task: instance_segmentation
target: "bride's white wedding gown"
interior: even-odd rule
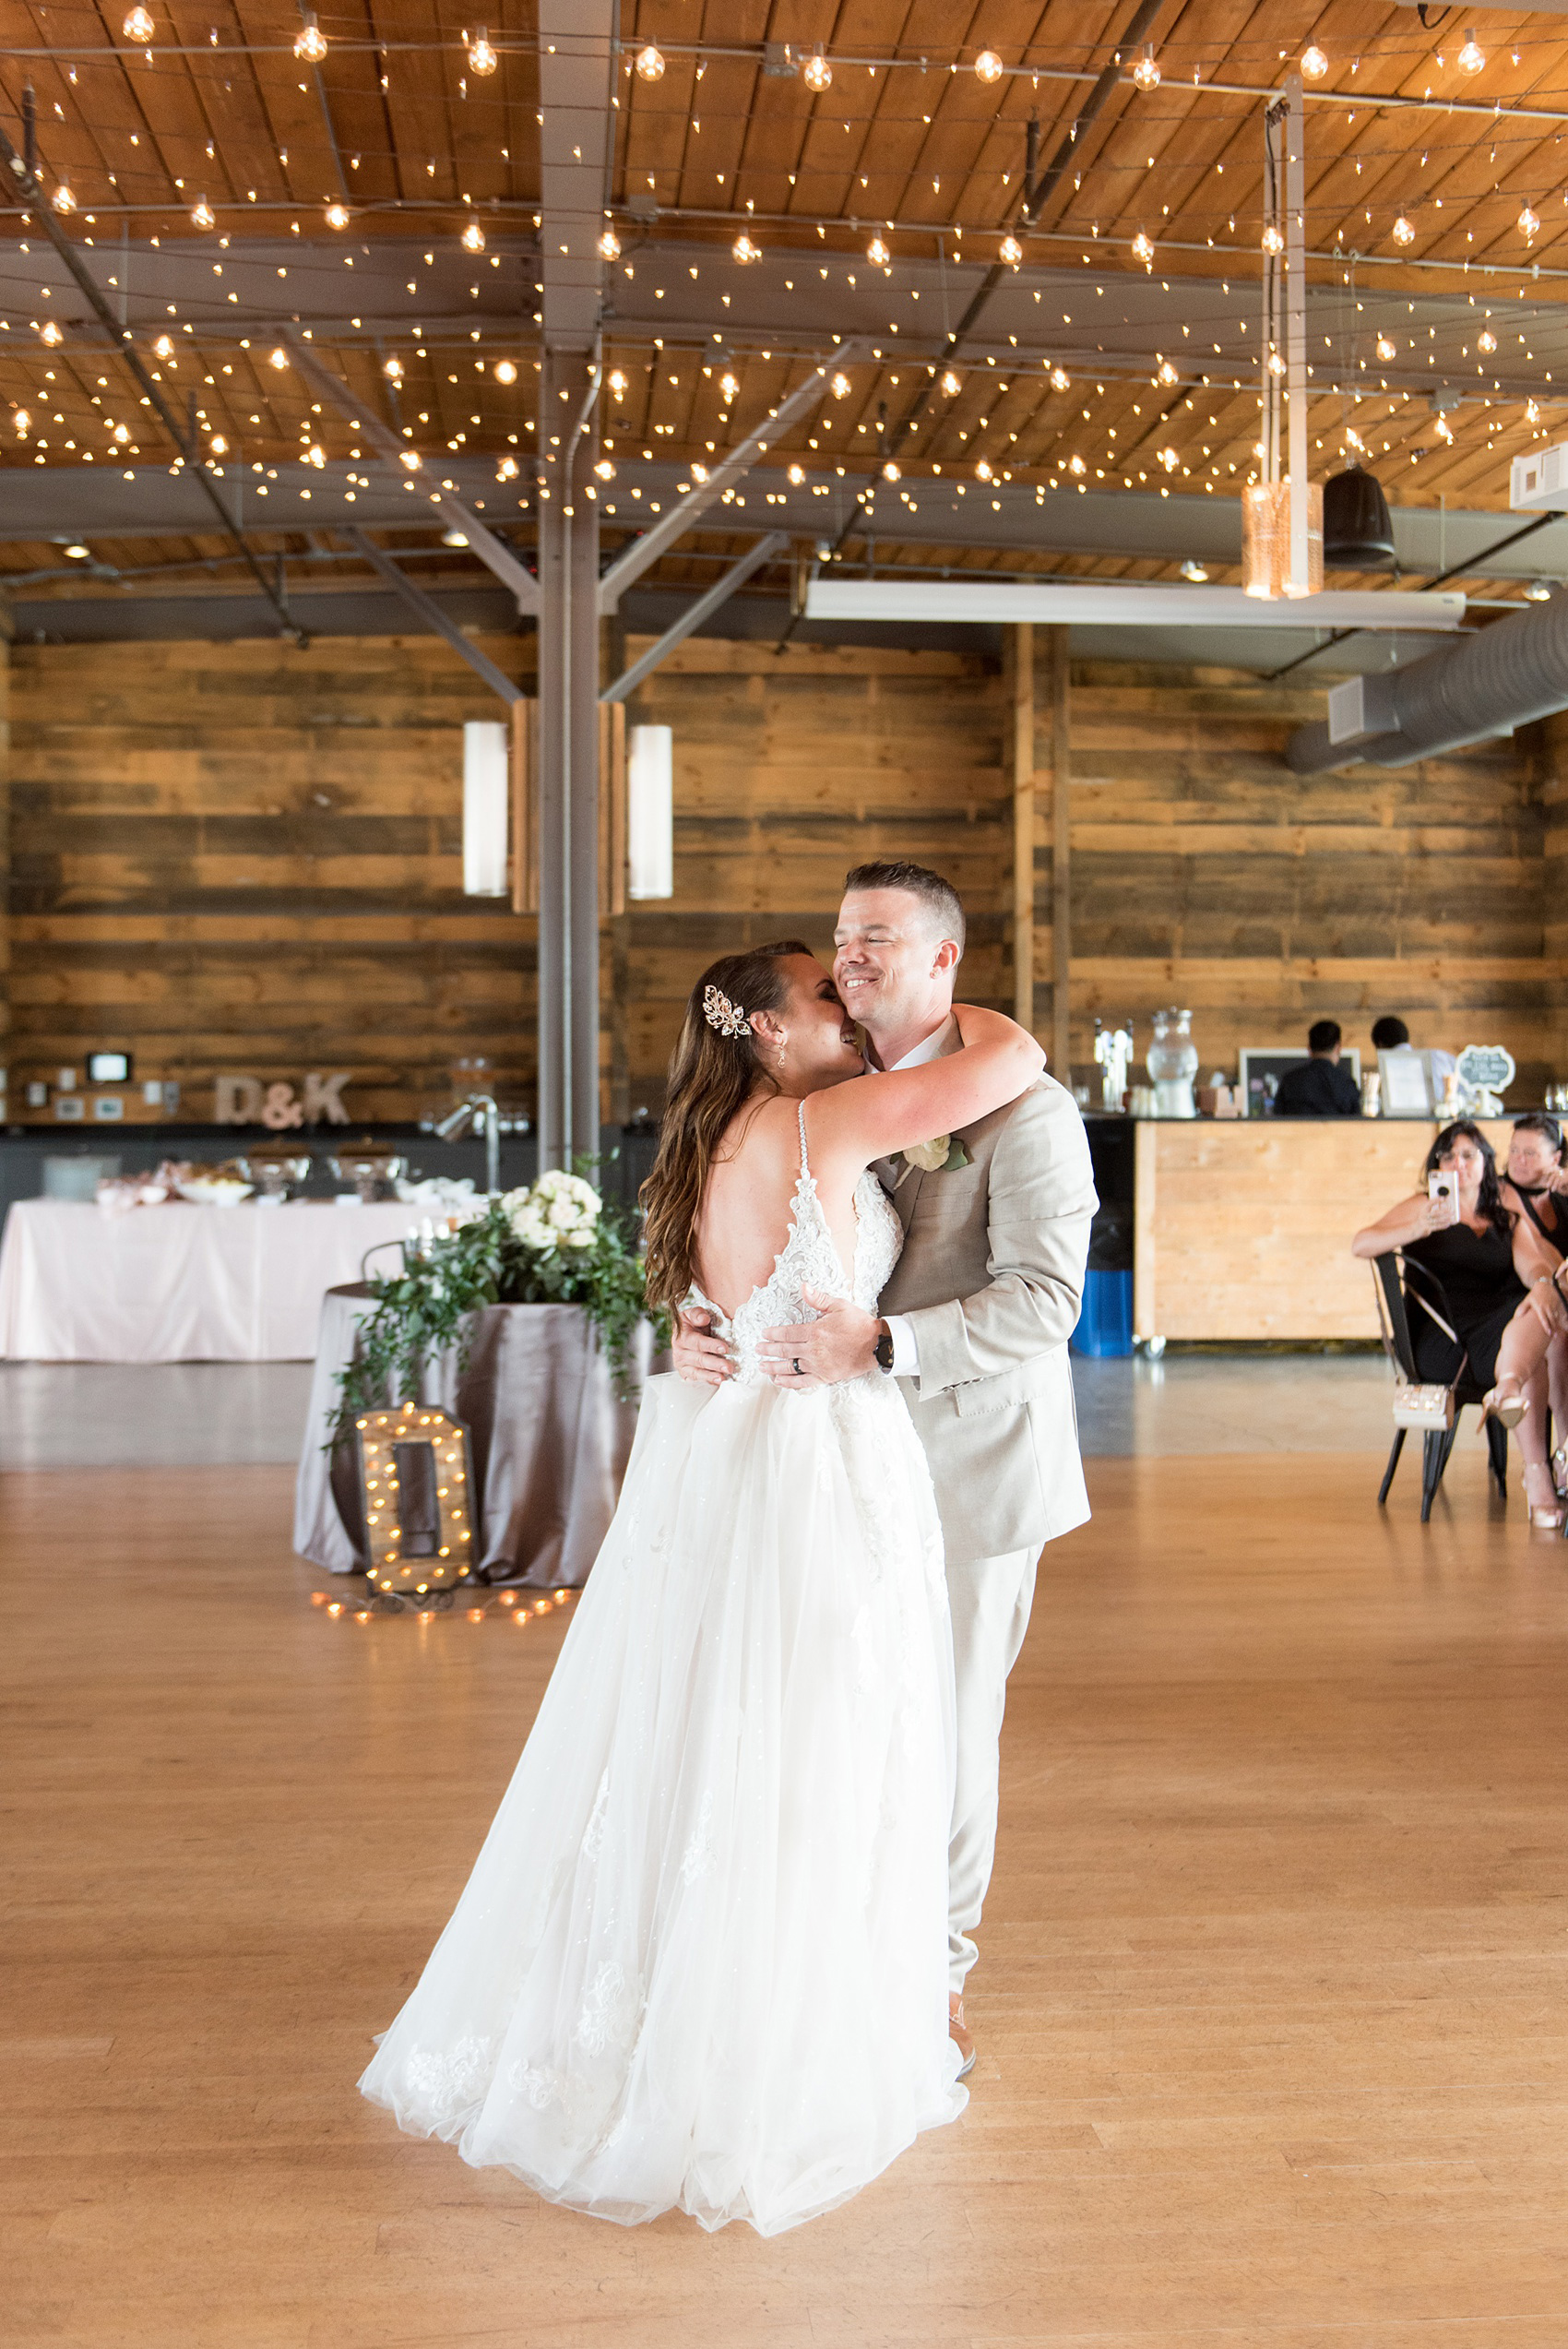
[[[762,1331],[809,1318],[804,1284],[873,1305],[902,1245],[897,1215],[869,1172],[857,1186],[854,1278],[846,1282],[807,1164],[803,1112],[801,1169],[790,1234],[770,1277],[727,1323],[739,1374],[718,1390],[663,1376],[648,1384],[622,1497],[515,1774],[449,1924],[360,2084],[409,2130],[447,2138],[471,2164],[503,2164],[549,2200],[630,2224],[678,2207],[710,2229],[740,2217],[770,2235],[832,2208],[880,2173],[921,2128],[955,2118],[967,2101],[947,2025],[946,1848],[954,1778],[952,1657],[940,1531],[924,1456],[900,1396],[882,1377],[799,1392],[776,1389],[756,1366]]]

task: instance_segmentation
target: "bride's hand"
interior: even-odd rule
[[[671,1352],[676,1371],[683,1379],[718,1387],[732,1377],[733,1366],[730,1348],[722,1340],[711,1334],[712,1316],[701,1307],[691,1307],[676,1316]]]
[[[862,1311],[844,1298],[807,1287],[802,1292],[807,1303],[818,1309],[819,1318],[808,1323],[766,1330],[758,1346],[758,1364],[772,1381],[781,1387],[798,1389],[858,1378],[875,1367],[875,1348],[881,1325],[877,1318]]]

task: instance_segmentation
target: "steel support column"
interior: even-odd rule
[[[587,352],[546,351],[540,387],[539,537],[539,970],[538,998],[540,1163],[541,1169],[569,1165],[574,1157],[597,1151],[599,1139],[599,909],[598,899],[599,508],[592,495],[594,364]]]

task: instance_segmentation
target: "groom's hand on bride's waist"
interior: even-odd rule
[[[717,1387],[726,1382],[733,1374],[733,1361],[729,1344],[712,1333],[712,1315],[698,1306],[684,1309],[677,1318],[671,1349],[676,1370],[683,1378]]]
[[[807,1287],[802,1292],[807,1303],[818,1310],[818,1318],[810,1322],[765,1330],[758,1348],[759,1365],[779,1386],[797,1389],[859,1378],[876,1367],[876,1346],[885,1324],[841,1297]]]

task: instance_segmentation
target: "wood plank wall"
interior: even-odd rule
[[[214,1075],[235,1070],[295,1081],[309,1069],[350,1068],[356,1117],[408,1117],[450,1100],[452,1062],[482,1052],[513,1098],[532,1089],[534,924],[460,896],[460,722],[500,709],[445,645],[401,638],[321,641],[304,654],[272,643],[17,647],[12,655],[11,1090],[99,1044],[131,1049],[142,1076],[177,1079],[184,1115],[209,1115]],[[1312,1018],[1329,1013],[1362,1048],[1380,1010],[1402,1011],[1419,1042],[1503,1041],[1520,1061],[1522,1091],[1568,1069],[1568,925],[1552,876],[1568,877],[1568,721],[1410,769],[1297,779],[1281,763],[1289,728],[1321,710],[1321,688],[1218,673],[1076,664],[1072,678],[1073,1063],[1087,1075],[1093,1015],[1135,1018],[1140,1048],[1161,1002],[1189,1004],[1205,1069],[1231,1067],[1238,1043],[1297,1043]],[[981,999],[1012,1004],[1013,707],[999,662],[978,656],[690,639],[633,698],[628,721],[671,723],[676,745],[676,896],[606,925],[606,1110],[656,1109],[685,992],[707,960],[734,944],[797,933],[826,951],[846,868],[871,856],[912,855],[950,874],[972,913],[967,985]],[[1048,1034],[1052,953],[1049,716],[1043,693],[1036,750],[1035,969],[1040,1032]],[[531,638],[485,638],[491,657],[529,686]]]
[[[356,1119],[407,1116],[451,1100],[450,1064],[462,1054],[487,1054],[514,1095],[532,1083],[534,924],[461,895],[461,722],[502,716],[502,706],[445,643],[414,638],[318,640],[306,651],[267,641],[18,647],[12,667],[12,1091],[100,1045],[131,1050],[137,1086],[125,1102],[126,1118],[160,1115],[139,1099],[144,1077],[179,1081],[182,1116],[210,1117],[215,1074],[242,1071],[296,1083],[309,1070],[351,1069],[347,1103]],[[531,676],[532,638],[484,638],[490,657],[519,680]]]

